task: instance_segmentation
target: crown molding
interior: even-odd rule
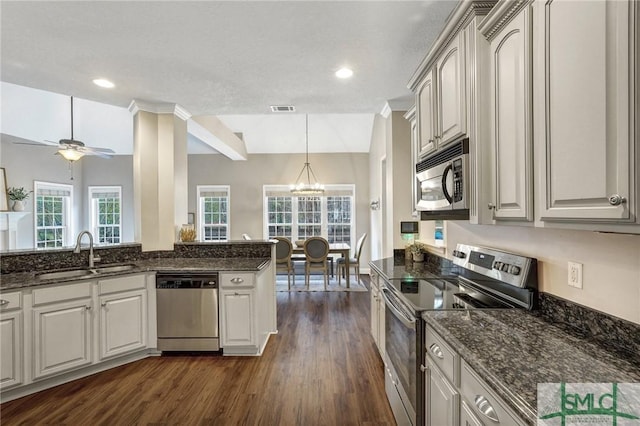
[[[494,38],[494,36],[506,26],[522,9],[531,4],[532,0],[512,0],[508,1],[501,1],[492,9],[478,26],[478,30],[490,41]]]
[[[186,109],[177,104],[171,103],[154,103],[146,101],[133,99],[128,108],[128,109],[132,115],[134,115],[141,111],[149,112],[157,114],[172,114],[185,121],[190,119],[193,116]]]

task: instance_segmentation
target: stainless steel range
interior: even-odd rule
[[[385,363],[387,371],[385,377],[386,392],[398,425],[425,425],[424,367],[422,363],[425,352],[424,337],[424,324],[421,318],[421,312],[428,310],[453,309],[504,309],[513,308],[534,309],[537,296],[537,264],[536,259],[487,248],[458,244],[453,253],[453,267],[446,276],[423,276],[419,279],[408,277],[386,282],[383,291],[385,302]]]

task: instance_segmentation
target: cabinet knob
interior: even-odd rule
[[[624,197],[619,195],[620,194],[615,194],[610,196],[609,196],[608,200],[609,200],[610,205],[615,206],[626,203],[627,201],[628,200]]]
[[[444,358],[443,353],[441,349],[438,345],[434,343],[434,344],[431,345],[429,349],[433,355],[440,359],[442,359]]]
[[[239,296],[239,293],[235,292],[234,294],[235,296]]]
[[[106,301],[105,303],[104,301],[101,305],[102,307],[106,307],[107,305]]]
[[[85,310],[89,311],[90,309],[91,311],[91,306],[85,306]]]
[[[0,306],[5,306],[9,304],[9,301],[4,299],[0,299]]]
[[[230,281],[235,284],[239,284],[244,282],[244,279],[239,277],[234,277],[236,278],[232,278]]]
[[[495,209],[495,205],[492,203],[487,203],[489,204],[487,206],[489,210],[491,210]]]
[[[428,367],[426,366],[421,364],[420,367],[420,369],[423,373],[427,371],[428,369]]]

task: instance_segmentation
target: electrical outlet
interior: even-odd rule
[[[583,268],[583,264],[581,263],[574,262],[568,261],[568,285],[574,287],[582,289]]]

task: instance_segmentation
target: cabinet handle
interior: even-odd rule
[[[420,370],[424,373],[425,372],[430,368],[426,366],[421,364],[420,366]]]
[[[230,283],[239,284],[244,282],[244,279],[239,277],[235,277],[230,280],[232,282]]]
[[[89,311],[90,310],[92,309],[91,306],[85,306],[85,310]]]
[[[235,292],[234,294],[235,296],[239,296],[239,293]]]
[[[499,422],[499,419],[494,409],[488,400],[484,396],[480,395],[475,395],[475,403],[480,412],[488,418],[495,422]]]
[[[488,206],[487,206],[489,210],[491,210],[495,209],[495,205],[492,203],[488,203]]]
[[[5,306],[9,304],[10,303],[9,301],[4,299],[0,299],[0,306]]]
[[[107,303],[106,302],[102,302],[101,306],[104,307],[108,306],[107,305]]]
[[[609,200],[610,205],[615,206],[626,203],[627,201],[628,200],[624,197],[619,195],[620,194],[615,194],[610,196],[609,196],[608,200]]]
[[[438,345],[434,343],[429,348],[432,354],[436,356],[438,358],[443,359],[443,353],[441,349]]]

